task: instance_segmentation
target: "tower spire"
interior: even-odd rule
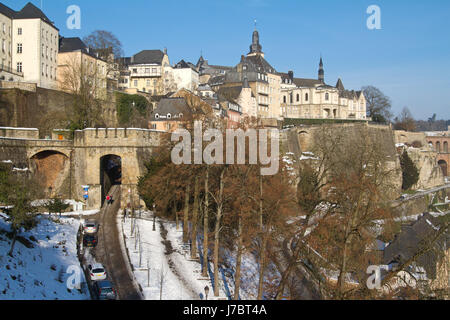
[[[318,80],[323,83],[324,83],[324,71],[322,55],[320,57],[319,67],[318,76]]]
[[[250,47],[250,51],[249,54],[262,54],[262,47],[259,42],[259,34],[256,28],[256,19],[255,22],[255,29],[252,36],[252,43]]]

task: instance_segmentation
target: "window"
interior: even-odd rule
[[[167,130],[170,130],[172,126],[170,123],[167,123],[166,126]]]
[[[172,117],[172,116],[169,112],[167,115],[167,119],[171,119]]]
[[[3,23],[3,32],[6,33],[6,25],[7,24]]]
[[[299,102],[300,100],[300,96],[298,93],[296,96],[296,101]]]
[[[156,68],[152,68],[152,73],[155,74],[157,73],[157,69]]]
[[[17,53],[20,54],[23,52],[23,48],[22,43],[18,43],[17,46]]]
[[[134,86],[137,87],[138,85],[138,81],[136,80],[134,80]]]
[[[325,96],[325,100],[328,101],[329,99],[329,93],[326,93]]]
[[[286,96],[283,96],[283,103],[286,104]]]
[[[22,28],[18,28],[18,35],[22,35],[22,31],[23,32]]]
[[[22,72],[22,62],[18,62],[17,65],[17,72]]]
[[[45,65],[46,64],[42,63],[42,76],[44,76]]]
[[[5,52],[6,48],[6,42],[4,39],[2,42],[2,51]]]
[[[156,130],[157,125],[154,123],[152,125],[152,129],[155,130]]]
[[[308,101],[309,99],[309,95],[307,92],[305,95],[305,101]]]

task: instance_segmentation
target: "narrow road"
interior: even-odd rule
[[[141,300],[141,294],[133,283],[133,279],[128,270],[128,261],[122,252],[120,241],[121,234],[118,229],[116,221],[118,212],[120,208],[120,186],[115,185],[111,188],[110,193],[115,201],[109,206],[106,201],[100,213],[99,224],[98,244],[96,248],[96,259],[105,266],[109,276],[117,290],[120,300]]]

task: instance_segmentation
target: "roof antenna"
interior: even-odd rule
[[[257,21],[255,18],[254,22],[255,32],[257,28]]]

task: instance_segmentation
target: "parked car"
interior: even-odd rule
[[[86,220],[84,224],[84,232],[90,234],[96,233],[98,230],[98,223],[94,220]]]
[[[96,281],[93,286],[96,297],[100,300],[115,300],[117,296],[116,291],[113,286],[111,282],[107,280],[102,280],[100,281]]]
[[[90,275],[92,281],[105,280],[107,277],[106,271],[102,264],[98,263],[96,263],[92,265],[88,265],[88,268]]]
[[[97,244],[97,240],[98,240],[96,235],[86,234],[83,237],[83,246],[86,247],[95,247]]]

